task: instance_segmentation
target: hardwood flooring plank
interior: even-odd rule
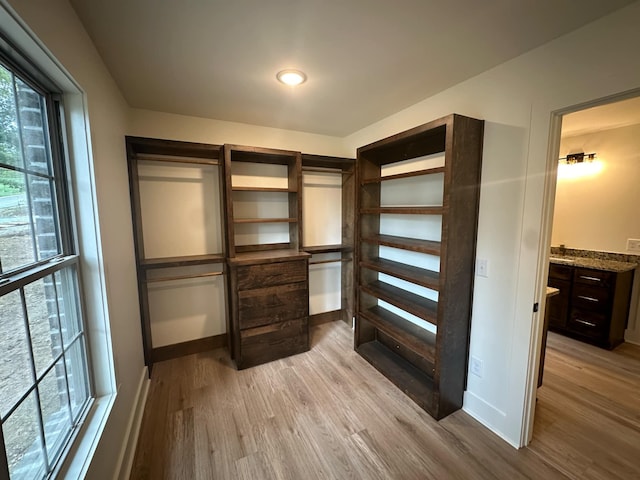
[[[640,349],[623,344],[613,352],[585,349],[584,345],[550,334],[543,387],[539,388],[534,438],[530,448],[516,450],[460,410],[437,423],[353,350],[353,331],[339,320],[311,328],[311,351],[237,372],[224,348],[158,363],[155,366],[130,479],[262,480],[389,479],[415,480],[446,479],[501,480],[524,479],[600,479],[637,478],[636,458],[640,458],[640,400],[637,396],[640,382]]]

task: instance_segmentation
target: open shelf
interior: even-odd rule
[[[362,185],[379,183],[385,181],[394,180],[419,176],[427,175],[431,175],[440,173],[444,173],[445,169],[444,167],[436,167],[434,168],[424,169],[403,173],[385,176],[363,179],[361,182]]]
[[[425,269],[402,263],[381,258],[374,258],[370,259],[365,259],[361,260],[360,265],[362,267],[399,278],[406,281],[410,282],[438,291],[439,289],[439,273]]]
[[[435,363],[436,335],[379,306],[375,306],[360,312],[362,317],[380,330],[404,345],[430,362]]]
[[[430,377],[403,358],[397,355],[382,344],[376,341],[371,341],[360,345],[355,349],[362,356],[421,407],[428,411],[433,411],[434,407],[433,403],[434,391],[433,381]]]
[[[426,254],[439,255],[441,250],[441,246],[440,242],[388,235],[370,235],[372,236],[363,237],[362,241],[367,243],[385,246],[412,251]]]
[[[310,246],[306,246],[302,248],[305,252],[312,254],[332,253],[337,252],[350,252],[354,249],[349,245],[337,244],[332,245],[326,245]]]
[[[375,281],[365,285],[361,285],[361,291],[393,305],[437,326],[437,303],[431,300],[381,281]]]
[[[297,223],[299,219],[295,218],[236,218],[232,221],[236,224],[246,224],[267,223]]]

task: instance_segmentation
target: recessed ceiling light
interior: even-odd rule
[[[307,78],[305,73],[301,71],[292,69],[286,69],[288,70],[283,70],[277,73],[276,78],[282,83],[290,86],[294,86],[299,85],[305,82]]]

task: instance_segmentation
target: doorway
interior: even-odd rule
[[[633,471],[633,461],[640,453],[640,409],[636,389],[630,386],[640,383],[640,307],[638,303],[640,274],[636,268],[626,331],[621,332],[626,342],[611,351],[591,345],[583,335],[571,335],[571,328],[562,335],[554,332],[549,334],[543,383],[538,391],[532,441],[528,448],[553,463],[563,465],[571,476],[585,476],[615,472],[622,476]],[[640,263],[640,251],[635,251],[635,239],[640,236],[640,217],[636,211],[640,198],[640,97],[595,102],[588,108],[579,111],[563,114],[558,167],[555,185],[548,193],[553,209],[548,226],[551,231],[551,256],[566,262],[552,260],[551,265],[572,265],[572,258],[581,256],[615,261]],[[574,318],[567,308],[549,308],[547,313],[566,318]],[[600,327],[597,322],[576,316],[586,330]],[[580,295],[592,302],[597,300],[596,296]],[[556,286],[567,284],[568,278],[557,281]]]

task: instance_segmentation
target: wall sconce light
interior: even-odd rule
[[[559,160],[559,164],[564,164],[571,165],[586,162],[590,163],[594,161],[596,157],[596,153],[592,153],[586,154],[583,152],[578,152],[580,153],[569,154],[565,157],[561,157]]]

